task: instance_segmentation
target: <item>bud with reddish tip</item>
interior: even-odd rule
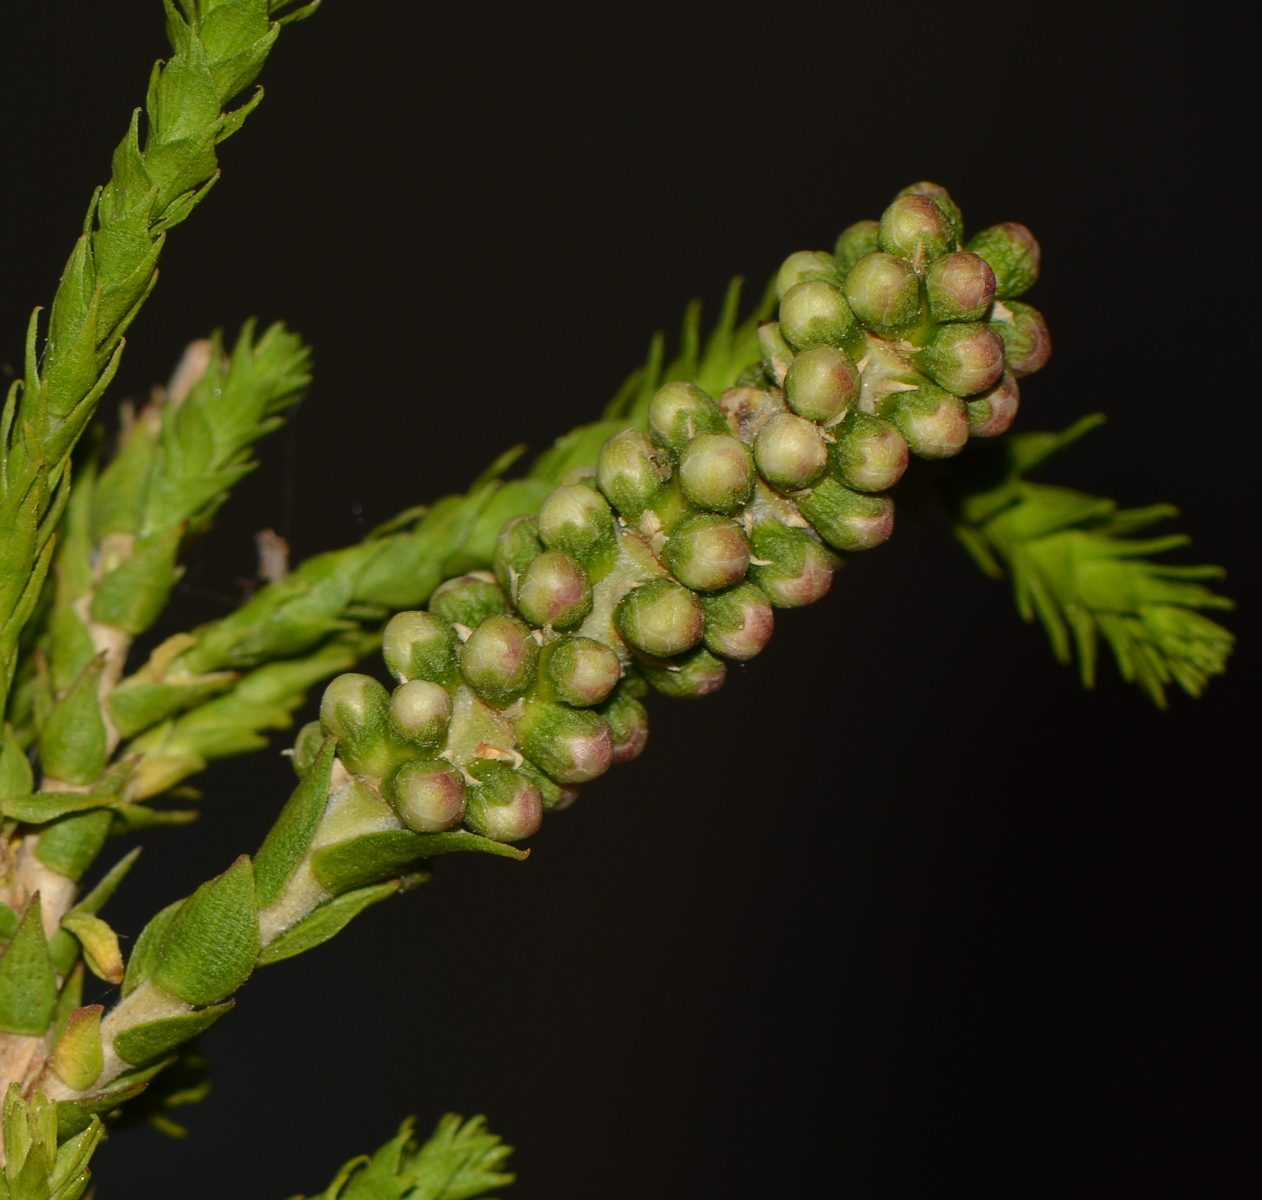
[[[481,700],[495,708],[505,707],[524,694],[534,681],[538,657],[539,647],[528,626],[518,619],[505,615],[497,615],[488,618],[472,631],[461,650],[460,663],[465,680]]]
[[[512,843],[533,835],[542,823],[544,806],[540,790],[530,778],[504,763],[495,760],[483,759],[470,763],[468,771],[479,783],[467,790],[467,805],[464,817],[465,824],[481,835],[500,842]]]
[[[823,598],[830,589],[835,569],[839,565],[837,557],[805,530],[791,527],[776,521],[764,521],[755,525],[751,538],[752,551],[750,577],[761,588],[776,607],[792,608],[806,606]]]
[[[700,433],[719,433],[728,431],[727,422],[721,410],[714,400],[696,385],[679,381],[664,384],[654,396],[648,411],[649,431],[655,443],[678,454]]]
[[[652,687],[664,695],[677,699],[696,699],[712,694],[721,688],[726,678],[726,664],[704,647],[698,647],[669,664],[644,664],[641,669]]]
[[[793,491],[808,486],[822,474],[827,464],[828,448],[823,435],[816,424],[795,414],[781,412],[771,417],[761,428],[754,440],[754,455],[760,473],[773,486],[783,491]]]
[[[582,784],[606,772],[613,761],[613,740],[610,728],[595,710],[578,709],[536,698],[527,702],[523,715],[514,722],[515,736],[522,751],[532,763],[560,784]]]
[[[542,552],[543,546],[538,534],[538,521],[533,515],[521,515],[507,521],[497,536],[493,560],[494,573],[501,586],[510,596],[514,594],[517,579],[536,556]]]
[[[888,496],[866,494],[852,491],[828,476],[797,501],[798,507],[826,543],[838,550],[858,551],[872,548],[885,542],[892,535],[894,520],[894,503]]]
[[[896,331],[915,323],[920,315],[920,280],[910,263],[888,253],[878,251],[865,256],[856,263],[847,276],[843,290],[853,312],[862,324],[878,333]]]
[[[953,224],[934,197],[921,194],[901,194],[889,205],[882,216],[879,229],[879,243],[881,250],[908,260],[919,266],[955,249],[957,239]]]
[[[967,402],[968,418],[972,437],[991,437],[1003,434],[1011,427],[1017,414],[1019,405],[1019,389],[1015,376],[1007,370],[998,384],[983,395]]]
[[[338,737],[338,756],[351,773],[379,776],[385,774],[392,765],[394,752],[389,730],[389,695],[384,687],[372,677],[356,673],[345,673],[333,679],[326,687],[321,700],[320,721],[326,734]]]
[[[383,653],[387,666],[396,679],[403,683],[413,679],[423,679],[450,687],[455,686],[460,678],[458,659],[459,640],[449,623],[428,612],[414,611],[397,613],[386,626],[383,637]]]
[[[1002,376],[1005,364],[1003,339],[988,325],[976,322],[935,326],[924,343],[910,355],[916,366],[942,388],[960,397],[975,395],[993,386]]]
[[[601,711],[603,716],[611,731],[613,743],[613,763],[630,762],[641,754],[648,740],[649,723],[647,710],[632,693],[632,689],[624,686],[618,688],[614,695]]]
[[[880,404],[882,415],[893,422],[904,436],[912,453],[920,457],[931,459],[950,457],[958,453],[967,441],[969,433],[968,415],[963,401],[940,388],[926,383],[912,391],[895,393]]]
[[[954,239],[957,243],[963,241],[963,221],[962,212],[944,186],[927,181],[921,181],[904,187],[897,193],[898,197],[914,195],[931,197],[950,221],[954,234]]]
[[[836,282],[838,275],[838,265],[833,255],[823,251],[799,251],[790,255],[780,267],[775,280],[775,293],[777,300],[782,299],[792,288],[805,282],[820,280]]]
[[[445,745],[452,709],[451,694],[437,683],[417,679],[408,682],[395,689],[390,701],[390,721],[391,731],[402,745],[425,754],[437,753]]]
[[[995,296],[996,282],[994,274],[988,263],[978,255],[968,251],[959,251],[944,255],[930,264],[925,274],[925,284],[930,313],[933,319],[940,322],[981,320],[986,317]]]
[[[419,833],[435,833],[444,831],[459,823],[465,813],[466,793],[465,781],[460,771],[449,762],[442,759],[410,761],[399,767],[387,781],[385,791],[401,820],[412,830]]]
[[[996,298],[1003,300],[1019,296],[1036,282],[1040,273],[1041,249],[1037,240],[1027,227],[1017,222],[1006,222],[981,231],[968,240],[965,248],[979,255],[989,263],[996,277]]]
[[[671,467],[667,458],[647,436],[635,430],[626,429],[606,441],[599,454],[597,472],[599,487],[609,501],[627,521],[636,521],[671,476]]]
[[[615,622],[620,634],[631,646],[645,654],[659,658],[673,657],[695,646],[703,637],[705,617],[701,602],[690,590],[671,580],[655,580],[631,590],[619,604],[615,614]]]
[[[706,616],[705,646],[721,657],[743,661],[753,658],[766,646],[774,630],[774,614],[770,600],[760,588],[751,582],[744,582],[703,599]]]
[[[429,612],[446,621],[472,628],[490,616],[508,612],[508,597],[490,573],[479,571],[449,579],[438,587],[432,595],[428,605]]]
[[[788,369],[784,383],[786,401],[794,413],[809,420],[826,423],[840,419],[858,399],[861,385],[860,373],[850,356],[842,349],[829,346],[818,346],[798,355]]]
[[[900,479],[908,464],[909,452],[906,441],[894,424],[864,412],[855,412],[850,415],[836,431],[836,440],[830,450],[830,458],[841,481],[849,487],[863,492],[880,492],[888,490]]]
[[[752,452],[746,444],[730,433],[699,434],[682,452],[679,465],[679,477],[683,492],[690,502],[700,508],[729,515],[739,511],[752,495],[755,473]]]
[[[836,243],[834,254],[839,274],[843,279],[860,259],[879,249],[879,239],[880,225],[876,220],[865,219],[857,222],[846,228],[839,236]]]
[[[1003,340],[1007,365],[1015,376],[1022,377],[1041,369],[1050,357],[1052,346],[1049,329],[1043,315],[1032,306],[1014,301],[997,304],[990,326]]]
[[[570,556],[558,551],[546,551],[532,560],[518,582],[517,606],[522,615],[535,626],[551,626],[562,629],[577,625],[590,613],[592,606],[592,589],[589,577],[582,565]]]
[[[859,332],[858,324],[841,290],[833,284],[822,280],[813,280],[796,285],[786,293],[780,303],[779,316],[780,330],[791,345],[799,350],[819,345],[841,345]]]
[[[545,671],[560,700],[577,707],[586,707],[603,702],[618,683],[621,675],[621,665],[614,651],[602,643],[590,638],[573,636],[564,639],[545,651]]]
[[[583,484],[568,484],[555,489],[543,500],[538,517],[540,537],[546,547],[569,554],[583,564],[594,579],[611,562],[616,550],[614,539],[614,518],[608,502],[600,492]]]
[[[744,578],[749,565],[749,545],[744,531],[733,521],[717,514],[701,513],[687,516],[674,528],[662,551],[662,559],[679,581],[692,590],[709,592],[724,588]]]

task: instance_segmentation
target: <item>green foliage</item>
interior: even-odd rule
[[[17,1083],[9,1087],[4,1100],[3,1117],[5,1160],[0,1175],[0,1200],[77,1200],[85,1194],[91,1177],[87,1164],[104,1134],[99,1119],[91,1116],[83,1129],[58,1145],[58,1117],[56,1106],[37,1090],[29,1101],[22,1099]]]

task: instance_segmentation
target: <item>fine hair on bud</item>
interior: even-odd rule
[[[898,196],[886,209],[880,221],[879,245],[883,251],[910,260],[917,265],[927,263],[956,248],[955,228],[947,214],[932,196],[912,193]]]
[[[451,828],[460,822],[465,813],[466,787],[462,774],[452,763],[442,759],[405,761],[388,779],[385,791],[400,819],[412,830],[419,833],[437,833]]]
[[[428,606],[430,612],[443,620],[472,628],[488,617],[508,612],[508,598],[492,573],[479,571],[453,578],[440,585],[431,596]]]
[[[827,423],[841,419],[859,396],[861,384],[860,374],[854,362],[845,350],[830,346],[817,346],[798,355],[789,367],[784,383],[786,401],[794,413],[811,421]]]
[[[1007,366],[1015,377],[1022,377],[1040,370],[1049,359],[1052,349],[1050,332],[1043,316],[1035,307],[1015,301],[997,304],[990,326],[1002,339]]]
[[[879,240],[880,226],[877,220],[865,219],[848,226],[838,237],[834,252],[840,278],[844,281],[847,274],[860,259],[879,249]]]
[[[671,465],[649,438],[636,430],[626,429],[608,439],[600,451],[597,467],[599,487],[611,504],[630,522],[637,519],[671,475]]]
[[[915,365],[941,387],[958,396],[965,397],[975,395],[993,386],[1002,375],[1005,364],[1004,340],[990,327],[980,322],[936,325],[924,344],[911,355]]]
[[[858,332],[858,324],[841,290],[831,282],[813,280],[797,284],[786,292],[780,304],[779,315],[780,330],[791,345],[800,350],[819,345],[841,345]]]
[[[615,652],[603,643],[587,637],[569,636],[545,650],[545,671],[558,697],[566,703],[578,707],[587,707],[603,702],[618,683],[621,675],[621,664]]]
[[[719,590],[743,579],[749,567],[749,544],[744,530],[728,518],[713,513],[697,513],[686,517],[674,528],[662,551],[663,560],[678,580],[690,589],[706,592]]]
[[[1007,432],[1015,420],[1019,405],[1019,386],[1013,373],[1007,370],[999,383],[981,396],[967,402],[968,417],[971,437],[995,437]]]
[[[515,596],[515,587],[517,579],[526,569],[529,564],[544,549],[538,534],[538,521],[533,515],[521,515],[507,521],[497,536],[493,560],[494,573],[502,588],[511,596]]]
[[[928,181],[921,181],[907,186],[899,191],[898,197],[914,195],[931,197],[951,223],[954,234],[954,242],[958,243],[963,241],[964,229],[962,212],[945,187]]]
[[[799,508],[826,542],[838,550],[859,551],[873,548],[885,542],[892,535],[894,520],[894,503],[888,496],[859,493],[845,487],[830,477],[826,477],[797,501]]]
[[[581,564],[565,553],[558,551],[546,551],[532,560],[518,582],[517,605],[525,619],[538,627],[549,626],[564,629],[578,624],[590,613],[592,606],[592,591],[590,578]]]
[[[839,278],[838,265],[834,256],[824,251],[797,251],[787,257],[778,270],[774,285],[775,299],[780,300],[794,287],[806,282],[817,281],[837,282]]]
[[[743,661],[753,658],[766,646],[774,630],[774,614],[772,604],[765,592],[755,584],[747,581],[703,599],[706,617],[705,645],[715,654],[721,657]]]
[[[704,632],[704,610],[699,599],[690,590],[671,580],[655,580],[631,590],[619,604],[615,613],[615,623],[620,634],[631,646],[645,654],[659,658],[669,658],[690,649],[700,641]]]
[[[477,696],[492,707],[503,708],[524,694],[534,681],[539,651],[539,647],[529,627],[521,620],[502,614],[489,617],[473,630],[461,650],[461,668],[465,679]]]
[[[389,735],[389,695],[383,685],[369,676],[356,673],[345,673],[333,679],[325,688],[320,706],[320,719],[326,733],[338,737],[338,756],[351,773],[381,776],[392,766],[393,751]]]
[[[907,441],[893,424],[883,419],[864,412],[855,412],[850,414],[836,431],[836,439],[829,451],[830,458],[842,483],[858,491],[877,492],[888,490],[900,479],[910,461]]]
[[[906,440],[912,453],[927,459],[945,458],[957,455],[967,442],[969,431],[967,410],[962,400],[940,388],[926,382],[913,391],[897,393],[882,402],[882,415],[893,421]]]
[[[746,444],[730,433],[705,433],[697,436],[685,449],[680,457],[679,476],[683,492],[690,502],[699,508],[730,515],[738,511],[749,499],[753,491],[755,474],[752,452]]]
[[[604,545],[612,543],[614,526],[612,510],[601,492],[581,484],[569,484],[556,488],[545,497],[539,512],[539,532],[545,547],[569,554],[591,569],[591,559]]]
[[[400,685],[391,696],[389,718],[392,732],[399,741],[424,753],[436,753],[445,744],[452,710],[451,695],[445,688],[435,683],[417,679]]]
[[[783,491],[794,491],[810,485],[823,473],[828,461],[828,446],[816,423],[792,413],[781,412],[774,415],[762,426],[755,438],[753,449],[758,470],[771,485]]]
[[[697,699],[714,693],[722,687],[726,678],[727,665],[702,645],[679,657],[671,664],[646,664],[642,667],[645,677],[655,690],[673,699]]]
[[[1028,227],[1016,222],[1006,222],[983,230],[969,239],[964,248],[984,258],[993,270],[996,280],[996,299],[1007,300],[1020,295],[1031,287],[1038,279],[1041,261],[1041,247]]]
[[[592,709],[577,709],[536,698],[527,702],[523,714],[514,723],[515,736],[522,751],[532,763],[560,784],[582,784],[601,775],[613,764],[613,741],[610,729],[599,713]]]
[[[988,314],[995,296],[996,284],[994,273],[986,261],[972,252],[960,251],[943,255],[930,264],[925,273],[925,285],[930,314],[934,320],[939,322],[984,320]]]
[[[469,771],[479,784],[468,789],[464,823],[477,833],[496,841],[510,843],[530,837],[538,830],[542,822],[544,807],[539,789],[531,779],[504,763],[493,760],[479,760],[470,764]]]
[[[383,656],[392,675],[400,682],[421,679],[453,687],[460,679],[458,660],[459,639],[449,623],[429,612],[407,611],[396,614],[386,625],[383,636]]]
[[[792,608],[807,606],[823,598],[830,589],[839,559],[806,530],[790,527],[778,521],[770,520],[757,523],[752,531],[751,544],[752,551],[750,577],[764,592],[775,607]]]
[[[917,320],[920,314],[920,281],[913,266],[903,259],[878,250],[861,258],[847,275],[843,290],[853,312],[862,324],[879,333],[906,327]]]
[[[679,381],[665,383],[654,395],[648,410],[648,422],[650,435],[656,444],[678,455],[697,434],[726,432],[728,428],[725,417],[716,402],[700,388],[693,384]]]
[[[647,743],[649,728],[648,712],[628,688],[620,687],[611,699],[602,709],[602,714],[611,731],[613,747],[612,759],[615,764],[631,761],[642,753]]]

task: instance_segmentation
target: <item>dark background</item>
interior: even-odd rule
[[[905,514],[892,544],[846,568],[825,604],[783,616],[773,648],[703,705],[656,703],[651,748],[547,824],[528,864],[445,860],[430,887],[367,913],[343,938],[251,980],[234,1015],[206,1038],[216,1085],[180,1144],[143,1129],[115,1135],[97,1158],[101,1199],[280,1197],[323,1187],[342,1160],[382,1143],[405,1113],[483,1112],[518,1150],[516,1199],[763,1196],[1234,1196],[1257,1188],[1255,717],[1256,636],[1205,698],[1158,713],[1107,664],[1092,695],[1015,616],[1007,589],[982,579],[937,523]],[[309,399],[192,558],[172,628],[227,612],[253,568],[252,532],[272,524],[301,556],[348,541],[402,507],[463,488],[496,452],[520,439],[535,446],[595,415],[658,329],[699,294],[712,312],[731,273],[760,284],[791,249],[821,246],[918,177],[950,185],[971,227],[1019,218],[1042,238],[1046,276],[1030,297],[1049,316],[1058,351],[1023,391],[1022,428],[1053,428],[1100,407],[1113,421],[1047,475],[1136,504],[1177,500],[1201,560],[1228,564],[1241,634],[1255,609],[1257,193],[1245,189],[1243,36],[1210,5],[1139,14],[1137,6],[988,5],[377,5],[337,3],[285,33],[264,75],[268,100],[223,152],[223,182],[175,235],[105,410],[166,375],[184,342],[218,325],[284,317],[316,346],[317,378]],[[164,45],[159,5],[72,3],[5,8],[1,358],[18,364],[29,307],[49,301],[87,201]],[[108,915],[129,936],[156,910],[258,843],[293,781],[275,750],[210,771],[201,823],[146,837],[147,852]]]

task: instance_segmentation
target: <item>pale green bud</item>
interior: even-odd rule
[[[825,423],[837,420],[858,400],[861,384],[860,374],[852,359],[844,350],[829,346],[818,346],[797,356],[789,368],[784,381],[786,403],[796,414],[809,420]]]
[[[428,612],[412,611],[397,613],[386,626],[383,636],[383,656],[392,675],[400,682],[416,679],[423,679],[451,687],[459,681],[458,651],[459,641],[450,624]]]
[[[658,691],[672,698],[681,699],[699,698],[712,694],[721,688],[726,678],[726,664],[703,646],[682,655],[672,663],[659,665],[643,664],[642,669],[650,684]]]
[[[487,704],[498,708],[507,706],[526,692],[535,679],[539,647],[528,626],[518,619],[502,614],[489,617],[471,632],[461,649],[460,660],[462,674],[474,692]]]
[[[950,221],[954,234],[954,243],[963,242],[964,230],[962,212],[945,187],[928,181],[921,181],[901,189],[897,196],[919,195],[931,197]]]
[[[645,654],[660,658],[669,658],[693,647],[701,640],[704,632],[704,611],[700,601],[690,590],[670,580],[655,580],[631,590],[619,604],[615,616],[617,628],[628,643]]]
[[[802,513],[826,542],[838,550],[855,551],[870,549],[886,541],[893,531],[894,505],[888,496],[865,494],[850,490],[831,478],[827,477],[796,501]]]
[[[633,693],[631,688],[623,686],[618,688],[611,700],[602,708],[602,714],[611,731],[612,739],[612,763],[628,762],[639,756],[647,743],[649,724],[647,711]],[[642,679],[636,682],[643,688]]]
[[[295,740],[292,757],[292,764],[299,777],[305,777],[309,772],[327,736],[320,720],[307,722],[300,730]]]
[[[608,439],[600,451],[597,468],[597,476],[600,488],[614,508],[628,521],[636,521],[671,475],[671,466],[664,454],[642,433],[628,428]]]
[[[490,616],[508,612],[508,597],[489,572],[475,572],[447,580],[436,589],[428,603],[430,613],[446,621],[459,624],[471,629]]]
[[[920,315],[920,282],[914,268],[902,258],[878,251],[865,256],[857,262],[846,277],[844,293],[854,314],[863,325],[879,333],[896,330],[914,323]]]
[[[744,582],[724,591],[702,598],[706,614],[705,646],[721,657],[743,661],[753,658],[766,646],[774,631],[774,614],[770,600],[761,588],[750,582]]]
[[[967,410],[962,400],[931,384],[923,384],[915,390],[893,394],[881,403],[882,415],[893,421],[905,438],[912,453],[930,459],[950,457],[958,453],[966,443],[969,433]]]
[[[798,350],[825,344],[839,346],[858,332],[858,324],[844,296],[838,287],[821,279],[798,284],[785,293],[779,308],[779,326],[784,337]]]
[[[662,551],[662,559],[680,582],[690,589],[706,592],[719,590],[743,579],[749,567],[749,544],[743,529],[726,517],[709,512],[687,516],[674,528]]]
[[[479,760],[470,764],[469,771],[479,782],[478,786],[468,789],[464,819],[466,825],[483,836],[499,842],[515,842],[535,834],[542,823],[544,806],[540,790],[530,778],[504,763],[493,760]]]
[[[931,263],[925,273],[925,284],[930,313],[934,321],[975,321],[985,319],[995,296],[996,282],[994,274],[988,263],[978,255],[967,251],[956,251],[942,256]]]
[[[531,762],[560,784],[582,784],[606,772],[613,761],[613,741],[610,728],[598,713],[590,709],[577,709],[540,699],[533,699],[527,703],[523,715],[514,722],[514,730],[519,746]]]
[[[755,437],[753,449],[759,471],[772,486],[784,491],[793,491],[807,486],[820,476],[827,465],[828,449],[823,435],[815,423],[791,413],[777,413],[766,422]]]
[[[683,492],[691,503],[702,509],[728,514],[739,511],[752,495],[755,477],[753,458],[749,447],[738,438],[728,433],[707,433],[698,435],[684,450],[680,458],[679,477]]]
[[[466,801],[466,785],[461,772],[445,759],[411,760],[398,768],[387,781],[386,792],[401,821],[417,833],[436,833],[449,829],[460,822],[465,813]]]
[[[834,282],[838,279],[838,266],[834,256],[823,251],[799,251],[790,255],[779,268],[775,283],[775,293],[777,300],[782,299],[792,288],[805,282],[819,280]]]
[[[860,259],[879,249],[879,222],[866,218],[851,225],[839,235],[835,247],[834,255],[837,262],[839,276],[843,279]]]
[[[996,306],[990,328],[999,334],[1004,344],[1006,362],[1014,376],[1022,377],[1041,369],[1047,362],[1052,350],[1050,332],[1042,314],[1032,306],[1014,301],[1008,301]]]
[[[502,588],[511,595],[515,581],[525,570],[528,565],[543,549],[538,533],[538,522],[534,516],[522,515],[513,518],[506,522],[497,537],[493,560],[494,573]]]
[[[764,521],[755,525],[751,538],[752,551],[750,577],[761,588],[776,607],[792,608],[806,606],[823,598],[830,589],[838,559],[812,535],[803,529],[793,528],[776,521]]]
[[[766,371],[778,386],[796,354],[795,348],[787,341],[778,321],[759,325],[758,336],[761,360]]]
[[[905,194],[897,197],[887,208],[881,217],[879,243],[882,250],[911,261],[917,265],[924,264],[956,248],[956,235],[951,220],[933,197],[920,194]]]
[[[539,531],[543,542],[548,548],[570,554],[591,571],[595,561],[613,549],[614,519],[609,504],[600,492],[582,484],[570,484],[556,488],[544,499],[539,512]]]
[[[339,738],[337,754],[351,773],[380,776],[386,773],[392,763],[394,751],[389,734],[389,694],[379,682],[369,676],[356,673],[346,673],[335,678],[326,686],[321,702],[320,717],[325,733]]]
[[[836,440],[829,453],[841,482],[858,491],[879,492],[887,490],[897,482],[908,465],[909,453],[907,442],[897,428],[887,421],[863,412],[851,413],[836,432]]]
[[[564,639],[546,651],[546,673],[561,700],[576,707],[586,707],[604,702],[621,677],[621,665],[614,651],[602,643],[590,638],[574,636]]]
[[[451,694],[443,687],[430,681],[416,679],[400,685],[390,697],[390,724],[395,737],[403,744],[427,754],[439,751],[446,741],[452,708]]]
[[[1019,404],[1019,388],[1016,378],[1010,370],[1005,372],[999,383],[987,392],[976,398],[967,402],[968,417],[971,437],[993,437],[1005,433],[1012,425],[1017,415]]]
[[[975,395],[993,386],[1001,378],[1005,363],[1003,339],[990,327],[979,322],[938,325],[934,327],[923,345],[913,352],[911,357],[916,366],[941,387],[960,397]]]
[[[529,565],[518,584],[517,606],[524,617],[534,625],[567,628],[578,624],[590,613],[592,606],[592,588],[587,572],[575,559],[557,550],[539,554]]]
[[[716,402],[695,384],[673,381],[663,385],[654,396],[648,411],[649,432],[655,442],[677,454],[698,434],[725,432],[728,428],[726,419]]]
[[[1019,296],[1036,282],[1040,273],[1041,249],[1037,240],[1027,227],[1017,222],[1006,222],[980,231],[967,241],[966,248],[984,258],[992,268],[996,278],[996,298],[1004,300]]]

